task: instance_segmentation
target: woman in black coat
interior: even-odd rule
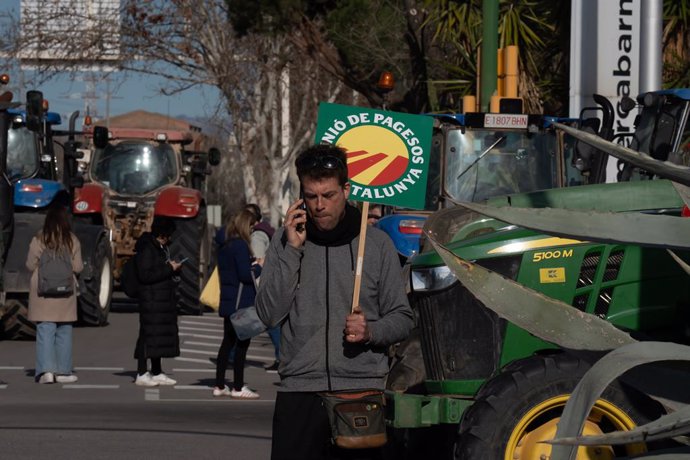
[[[137,242],[136,247],[135,263],[139,285],[139,312],[140,328],[134,356],[138,361],[136,384],[142,386],[174,385],[176,381],[162,373],[161,358],[179,356],[180,352],[177,319],[177,310],[175,296],[176,283],[173,278],[182,264],[171,259],[168,246],[175,227],[174,221],[168,218],[157,216],[153,222],[150,233],[144,233]],[[151,373],[147,369],[147,359],[151,359]]]

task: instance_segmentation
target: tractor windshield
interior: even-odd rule
[[[529,133],[525,131],[467,130],[456,129],[448,132],[447,137],[445,168],[445,184],[446,192],[454,201],[477,202],[494,196],[553,188],[557,183],[557,148],[555,135],[548,132]]]
[[[175,182],[177,178],[177,167],[174,150],[169,144],[138,141],[124,141],[115,145],[108,144],[105,148],[96,150],[92,163],[91,173],[94,180],[101,182],[117,193],[133,195],[142,195],[153,191],[165,185]]]
[[[39,164],[36,135],[24,127],[19,127],[8,130],[7,163],[7,169],[10,179],[21,179],[30,177],[37,171]]]

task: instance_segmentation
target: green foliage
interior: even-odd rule
[[[374,84],[382,70],[394,71],[398,79],[404,79],[408,73],[407,62],[408,54],[401,44],[405,42],[405,19],[401,12],[401,1],[385,1],[351,0],[346,2],[341,2],[327,14],[325,25],[328,39],[338,50],[346,65],[362,78]]]
[[[530,111],[541,111],[542,102],[555,113],[562,109],[567,98],[568,80],[566,60],[569,37],[569,22],[563,20],[564,9],[569,11],[569,2],[557,2],[542,0],[516,2],[501,0],[499,6],[499,47],[518,45],[523,83],[529,94],[522,94]],[[426,25],[433,29],[433,46],[437,51],[430,53],[430,73],[436,79],[459,80],[468,81],[462,87],[445,90],[457,91],[456,99],[465,94],[476,94],[477,54],[482,38],[482,0],[427,0],[423,3],[430,13]]]
[[[690,41],[690,0],[665,0],[663,12],[664,22],[663,37],[664,63],[663,76],[664,88],[690,87],[690,53],[687,48]]]

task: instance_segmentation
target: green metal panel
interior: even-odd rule
[[[587,209],[601,211],[626,211],[671,208],[681,208],[683,203],[677,192],[673,189],[672,182],[667,180],[653,180],[651,181],[640,181],[587,185],[541,191],[523,194],[516,194],[490,198],[487,203],[493,206],[505,206],[542,208],[547,207],[569,209]]]
[[[411,428],[426,427],[441,424],[458,424],[464,411],[471,405],[473,401],[445,396],[431,396],[407,394],[386,391],[387,423],[394,428]]]
[[[428,393],[433,394],[450,394],[462,396],[473,396],[485,381],[483,380],[445,380],[441,381],[437,380],[427,380],[425,383],[425,387]]]

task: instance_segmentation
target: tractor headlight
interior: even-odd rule
[[[448,266],[444,265],[430,268],[416,269],[411,270],[411,275],[412,291],[427,291],[440,290],[451,286],[457,279]]]

